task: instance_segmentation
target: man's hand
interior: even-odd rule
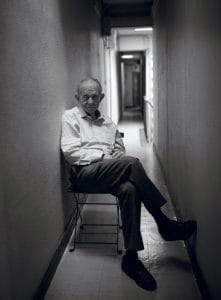
[[[120,151],[117,151],[113,152],[113,151],[110,153],[105,153],[103,157],[103,160],[112,159],[119,158],[124,156],[124,153]]]
[[[112,159],[113,158],[112,155],[108,154],[106,154],[103,156],[103,160]]]

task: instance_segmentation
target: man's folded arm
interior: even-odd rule
[[[63,154],[66,159],[71,165],[76,164],[89,164],[89,163],[98,161],[102,160],[103,154],[103,150],[99,148],[95,149],[85,149],[81,146],[80,135],[80,129],[78,124],[70,123],[68,119],[65,114],[63,114],[62,119],[62,128],[61,147]]]

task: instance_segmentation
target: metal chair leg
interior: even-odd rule
[[[74,193],[77,194],[77,200],[75,197],[76,202],[76,206],[75,223],[74,234],[71,245],[69,249],[70,252],[73,252],[75,249],[77,243],[82,244],[115,244],[116,246],[117,255],[118,254],[122,254],[122,250],[119,249],[119,234],[120,230],[122,227],[120,224],[119,210],[120,212],[118,199],[116,196],[117,216],[117,223],[115,224],[91,224],[83,223],[83,219],[81,215],[80,205],[84,203],[81,203],[80,200],[80,193]],[[78,228],[83,229],[84,225],[88,225],[101,226],[105,225],[106,226],[116,226],[116,234],[115,232],[116,238],[116,242],[96,242],[98,241],[92,242],[78,242],[77,239],[77,234]],[[94,204],[98,205],[100,204],[94,203],[85,203],[88,204]]]
[[[117,212],[117,252],[118,254],[122,254],[122,250],[119,249],[119,238],[120,224],[119,211],[119,207],[118,198],[116,198]]]
[[[76,208],[75,221],[74,236],[72,242],[73,240],[73,246],[70,247],[69,252],[73,252],[75,250],[75,246],[77,237],[77,226],[78,220],[80,217],[80,228],[82,229],[83,227],[82,222],[83,224],[82,219],[81,212],[79,208],[79,205],[78,204],[80,199],[80,195],[78,192],[77,197]]]

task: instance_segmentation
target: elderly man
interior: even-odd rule
[[[137,158],[125,156],[125,150],[121,136],[118,131],[116,126],[110,118],[103,115],[98,109],[100,103],[104,97],[100,83],[97,79],[89,78],[81,81],[76,96],[78,106],[64,112],[62,119],[62,131],[61,146],[64,156],[71,166],[71,180],[77,189],[85,193],[109,193],[118,196],[121,213],[123,233],[125,249],[125,254],[122,259],[122,270],[135,281],[138,285],[147,290],[152,290],[156,289],[156,282],[152,275],[148,272],[142,263],[138,258],[137,251],[144,249],[143,243],[140,230],[140,219],[141,201],[145,207],[155,220],[160,234],[166,241],[183,240],[188,239],[196,230],[196,221],[180,222],[168,219],[161,210],[161,206],[167,202],[147,176],[141,164]]]

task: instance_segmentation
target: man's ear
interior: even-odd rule
[[[100,101],[104,98],[105,94],[103,93],[101,93],[100,100]]]
[[[77,94],[75,94],[75,97],[78,102],[79,100],[79,95]]]

